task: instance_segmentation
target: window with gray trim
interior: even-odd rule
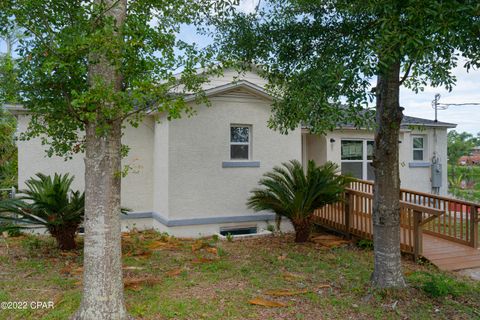
[[[412,136],[412,144],[413,160],[416,161],[424,161],[425,155],[424,157],[425,145],[425,140],[424,136]]]
[[[230,160],[249,160],[251,152],[251,125],[230,125]]]

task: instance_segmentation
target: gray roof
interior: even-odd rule
[[[437,121],[428,119],[415,117],[404,115],[402,120],[401,127],[407,129],[412,126],[438,127],[447,128],[455,128],[458,124]],[[260,90],[256,86],[252,84],[247,81],[242,81],[238,83],[226,85],[224,89],[222,85],[222,87],[214,88],[211,90],[217,90],[231,89],[232,87],[236,87],[244,85],[248,85],[255,89]],[[18,104],[4,104],[3,107],[13,112],[26,112],[22,105]],[[338,127],[350,128],[354,126],[351,124],[343,124]]]
[[[422,126],[437,127],[454,128],[458,125],[456,124],[450,123],[437,121],[428,119],[421,118],[408,116],[404,115],[402,121],[401,126],[405,128],[405,127],[412,126],[418,126],[418,125]]]

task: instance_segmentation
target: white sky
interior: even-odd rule
[[[407,115],[430,119],[434,119],[434,111],[430,104],[437,92],[441,94],[440,103],[480,103],[480,70],[471,70],[468,74],[461,63],[452,71],[457,78],[456,85],[450,93],[442,88],[426,87],[424,91],[417,94],[405,88],[401,88],[400,99],[400,103],[405,109],[404,113]],[[452,106],[445,110],[438,111],[438,120],[458,124],[456,131],[466,131],[476,135],[480,130],[480,106]],[[201,46],[211,42],[207,38],[196,35],[193,27],[184,26],[179,36],[184,40],[191,43],[195,42]],[[257,4],[258,0],[240,0],[240,10],[247,12],[253,11]],[[5,52],[5,44],[0,41],[0,52]]]

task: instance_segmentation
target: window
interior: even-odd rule
[[[226,236],[229,234],[232,236],[238,235],[242,235],[255,234],[258,232],[256,226],[252,226],[254,227],[242,227],[234,228],[236,227],[230,228],[220,228],[220,232],[219,232],[222,236]]]
[[[369,140],[341,140],[341,174],[349,174],[358,179],[373,180],[374,176],[372,164],[373,156],[373,141]]]
[[[230,160],[249,160],[251,151],[251,126],[241,125],[231,125],[230,130]]]
[[[424,137],[420,136],[414,136],[412,137],[413,155],[413,160],[416,161],[423,161],[424,159],[425,141]]]

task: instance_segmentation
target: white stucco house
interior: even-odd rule
[[[127,127],[122,142],[130,146],[130,153],[122,162],[134,168],[122,181],[122,206],[134,210],[123,218],[123,228],[152,228],[179,236],[201,236],[239,228],[246,228],[253,231],[261,229],[274,220],[274,215],[269,213],[256,213],[246,208],[245,203],[251,189],[255,187],[262,174],[283,162],[293,159],[305,162],[313,158],[319,165],[332,160],[340,165],[342,172],[348,172],[359,178],[373,179],[370,166],[373,143],[373,132],[346,126],[321,136],[312,134],[305,128],[299,128],[285,136],[266,127],[270,112],[271,98],[264,89],[265,81],[254,73],[248,73],[233,81],[237,74],[231,70],[226,70],[223,77],[213,79],[205,89],[212,106],[194,105],[196,116],[170,121],[160,115],[159,123],[151,116],[146,117],[138,128]],[[437,191],[441,194],[447,194],[447,129],[457,125],[410,117],[405,117],[399,138],[400,154],[400,168],[402,187],[425,192]],[[56,172],[75,174],[74,189],[84,189],[84,162],[81,154],[68,161],[56,157],[48,158],[39,139],[18,142],[19,189],[25,188],[24,181],[38,172],[49,174]],[[26,130],[30,117],[21,107],[9,106],[18,118],[18,128],[20,132]],[[432,189],[432,159],[439,164],[443,164],[443,172],[434,178],[437,189]]]

